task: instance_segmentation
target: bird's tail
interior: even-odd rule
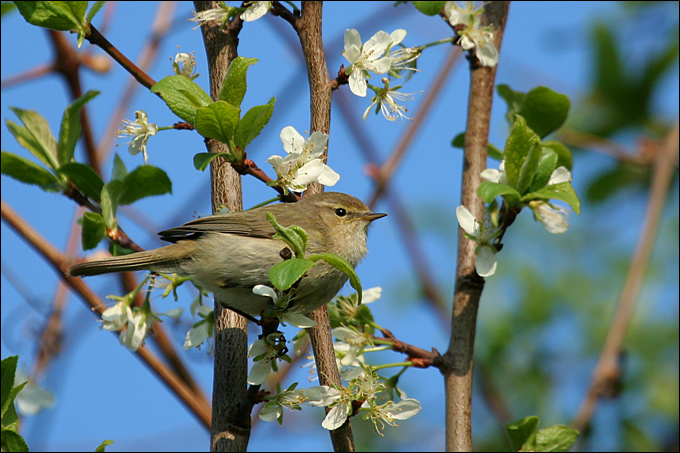
[[[195,251],[196,245],[194,241],[180,241],[180,242],[156,249],[131,254],[122,256],[118,256],[100,260],[78,263],[70,267],[67,271],[66,276],[90,276],[116,272],[144,270],[148,270],[156,272],[181,273],[181,264],[191,258]]]

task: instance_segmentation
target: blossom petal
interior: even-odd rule
[[[296,176],[291,183],[294,185],[301,186],[305,186],[314,181],[316,181],[319,176],[322,172],[325,165],[320,159],[315,159],[303,165],[296,173]]]
[[[321,173],[317,179],[320,184],[327,186],[332,186],[336,184],[340,178],[340,175],[333,170],[329,166],[325,165],[324,166]]]
[[[254,364],[247,378],[247,382],[252,385],[259,385],[263,383],[266,379],[268,375],[272,368],[270,361],[266,360],[262,360],[254,363]]]
[[[347,402],[342,402],[331,409],[322,423],[322,427],[329,430],[334,430],[338,428],[343,425],[347,418],[350,412],[350,404]]]
[[[280,136],[284,149],[288,153],[298,153],[302,152],[305,140],[292,126],[288,126],[281,130]]]
[[[344,36],[344,47],[345,55],[350,62],[354,63],[360,54],[360,49],[362,45],[360,36],[359,32],[355,29],[346,29]],[[346,53],[352,48],[356,49],[357,57],[352,61]]]
[[[389,412],[392,417],[397,420],[404,420],[412,417],[419,413],[423,409],[419,401],[415,399],[411,398],[407,398],[389,407]]]
[[[405,30],[401,29],[397,29],[390,34],[390,40],[392,47],[401,43],[405,37],[407,33]]]
[[[456,208],[456,216],[459,224],[462,229],[467,233],[474,236],[474,235],[478,234],[479,227],[479,223],[465,206],[461,205]]]
[[[361,97],[365,97],[367,88],[367,82],[363,74],[363,71],[357,68],[350,74],[349,79],[350,90],[356,95]]]
[[[482,246],[479,250],[476,261],[475,265],[477,273],[482,277],[487,277],[492,275],[496,272],[497,260],[494,251],[490,247],[486,246]]]

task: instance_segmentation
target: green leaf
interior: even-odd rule
[[[558,157],[556,153],[550,148],[543,146],[541,155],[537,167],[536,172],[530,187],[530,191],[535,191],[547,185],[553,172],[557,167]]]
[[[572,155],[570,151],[563,143],[556,141],[543,141],[542,144],[544,148],[549,148],[557,154],[558,158],[557,163],[557,167],[562,166],[566,167],[570,172],[572,168]]]
[[[108,446],[113,444],[114,442],[110,440],[104,440],[101,445],[97,447],[95,451],[98,453],[101,453],[107,451],[104,449]]]
[[[524,194],[529,188],[531,183],[534,178],[542,152],[542,148],[539,141],[531,147],[521,167],[517,183],[517,190],[520,194]]]
[[[92,212],[85,212],[79,223],[81,224],[81,241],[83,250],[89,250],[95,248],[106,236],[107,227],[103,217],[99,214]]]
[[[29,452],[28,446],[22,436],[16,431],[7,429],[2,429],[2,452]]]
[[[24,183],[38,185],[44,190],[54,192],[59,190],[59,180],[51,173],[42,167],[35,163],[26,159],[11,153],[3,151],[1,154],[1,165],[2,173]]]
[[[507,105],[507,109],[505,117],[509,125],[513,126],[515,122],[515,115],[519,110],[524,99],[525,93],[513,90],[506,84],[499,84],[496,89],[498,94],[503,98]]]
[[[503,156],[503,152],[493,144],[489,143],[488,146],[488,155],[493,158],[497,160],[502,161],[504,157]],[[464,148],[465,144],[465,133],[460,133],[452,140],[451,145],[453,147],[460,148]]]
[[[276,231],[276,233],[273,238],[279,239],[285,242],[290,247],[297,258],[304,258],[308,237],[304,229],[296,225],[292,225],[285,227],[277,223],[274,215],[267,211],[266,215],[267,219],[272,225]]]
[[[534,192],[530,192],[522,197],[521,200],[523,203],[538,199],[547,200],[554,199],[563,201],[569,205],[577,215],[580,214],[580,201],[575,191],[569,182],[565,182],[563,183],[550,185]]]
[[[159,94],[173,112],[185,121],[195,126],[196,118],[196,113],[199,108],[208,106],[213,102],[209,95],[198,85],[184,76],[181,75],[167,76],[158,82],[151,88],[151,92]]]
[[[434,16],[440,13],[444,7],[447,1],[413,1],[414,5],[418,11],[428,16]]]
[[[570,101],[566,95],[557,93],[546,87],[541,86],[531,90],[525,95],[520,107],[516,114],[520,115],[524,117],[529,127],[541,138],[546,136],[553,131],[559,128],[566,121],[570,106]]]
[[[103,7],[106,2],[107,1],[95,1],[89,11],[87,15],[87,19],[88,23],[92,20],[98,11]]]
[[[193,159],[194,167],[200,171],[204,171],[213,160],[218,157],[223,157],[231,162],[234,156],[229,153],[197,153]]]
[[[57,143],[50,130],[48,122],[38,112],[9,107],[17,115],[24,125],[24,128],[6,119],[6,124],[19,144],[23,147],[27,149],[47,166],[52,169],[56,170],[59,166],[56,155],[57,151]]]
[[[76,28],[80,24],[82,24],[87,6],[87,2],[79,1],[65,1],[61,2],[53,1],[14,1],[15,4],[26,21],[31,24],[55,30],[66,31]]]
[[[267,104],[253,107],[249,109],[237,125],[234,135],[234,143],[243,151],[252,140],[259,135],[261,131],[269,121],[272,115],[276,99],[273,96]]]
[[[80,135],[81,130],[80,115],[80,111],[84,104],[96,96],[101,92],[91,90],[86,93],[71,103],[65,110],[62,119],[57,148],[57,161],[62,165],[71,162],[74,153],[75,147]]]
[[[306,259],[292,258],[278,263],[271,268],[269,272],[269,276],[270,280],[275,287],[280,290],[283,291],[288,289],[306,273],[310,268],[315,266],[315,263]]]
[[[116,180],[123,181],[126,176],[127,176],[128,172],[126,168],[124,163],[117,153],[116,153],[114,157],[113,168],[112,173],[111,180]]]
[[[513,128],[506,142],[504,153],[505,159],[505,169],[508,182],[511,187],[517,188],[521,170],[527,156],[533,145],[540,141],[539,137],[527,126],[523,117],[517,115]]]
[[[358,303],[360,305],[362,301],[362,286],[358,276],[352,265],[342,257],[332,253],[321,253],[319,254],[311,255],[307,258],[312,261],[325,260],[328,264],[345,273],[349,276],[350,284],[356,291]]]
[[[567,452],[574,443],[578,437],[579,431],[563,425],[554,426],[539,430],[536,437],[536,451],[545,452]]]
[[[513,422],[507,423],[504,425],[511,447],[511,451],[518,451],[521,449],[524,451],[536,451],[535,446],[538,424],[538,418],[535,416],[530,416]]]
[[[117,180],[112,180],[103,187],[101,191],[101,197],[102,217],[107,227],[113,229],[117,228],[117,209],[119,202],[120,196],[124,187],[124,182]]]
[[[127,205],[145,197],[159,195],[172,192],[172,183],[164,170],[150,165],[144,165],[137,168],[126,176],[124,181],[124,185],[120,194],[119,201],[120,205]]]
[[[482,198],[485,203],[491,203],[496,197],[501,196],[509,200],[509,204],[514,205],[518,203],[521,195],[514,189],[504,184],[487,181],[482,181],[478,189],[478,195]]]
[[[246,92],[247,87],[246,78],[248,68],[252,65],[259,61],[254,58],[247,58],[239,56],[232,61],[225,75],[222,86],[218,95],[218,99],[226,102],[240,110],[241,104]]]
[[[2,411],[2,415],[4,416],[6,410],[13,401],[11,399],[12,390],[14,387],[15,375],[18,362],[18,356],[10,356],[4,359],[0,363],[0,400]]]
[[[102,188],[104,183],[100,176],[89,166],[81,163],[72,162],[64,165],[58,170],[59,174],[66,176],[75,186],[89,198],[95,201],[99,201]]]
[[[234,138],[234,132],[239,122],[240,110],[224,101],[218,101],[206,107],[201,108],[197,110],[195,123],[196,129],[202,136],[215,139],[226,144],[231,144]]]

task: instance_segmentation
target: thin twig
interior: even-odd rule
[[[106,304],[78,277],[65,278],[66,270],[70,264],[60,252],[31,227],[2,200],[1,205],[1,217],[46,260],[58,273],[68,286],[92,307],[94,311],[100,313],[106,308]],[[180,399],[187,407],[202,423],[207,429],[210,425],[211,413],[210,407],[197,398],[194,392],[149,350],[142,346],[136,353],[151,369]]]
[[[678,162],[678,150],[679,130],[678,121],[668,134],[663,144],[658,151],[654,164],[654,173],[643,226],[617,306],[599,359],[594,371],[588,391],[572,424],[577,430],[582,431],[590,422],[599,397],[616,394],[615,389],[618,385],[621,377],[620,362],[625,336],[632,319],[636,303],[657,235],[660,222],[670,183]]]
[[[441,369],[444,376],[446,397],[446,451],[472,451],[471,413],[472,389],[472,366],[478,306],[485,280],[475,272],[476,243],[466,238],[459,228],[457,271],[452,316],[452,329],[448,351],[444,354],[444,364]],[[486,166],[489,127],[496,68],[483,67],[476,62],[476,58],[472,58],[470,88],[464,157],[461,204],[467,207],[475,218],[479,219],[483,218],[484,204],[477,194],[477,189],[480,183],[480,174]],[[500,50],[505,23],[507,17],[509,2],[493,2],[485,4],[482,22],[494,24],[494,45]]]

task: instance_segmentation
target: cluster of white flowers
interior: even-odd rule
[[[215,21],[221,24],[225,24],[229,18],[241,12],[240,18],[247,22],[257,20],[266,14],[272,6],[273,1],[252,1],[244,3],[245,8],[240,8],[227,6],[222,2],[218,2],[221,4],[216,8],[193,13],[193,17],[188,20],[195,22],[200,26],[212,21]]]
[[[478,244],[476,251],[477,257],[475,265],[477,273],[482,277],[488,277],[495,273],[497,264],[496,255],[497,251],[493,245],[491,245],[491,241],[497,236],[498,232],[481,222],[479,222],[465,206],[461,205],[456,208],[456,215],[459,225],[465,232],[468,239],[472,240]]]
[[[388,34],[384,31],[379,31],[363,44],[359,33],[356,29],[347,29],[344,36],[344,49],[343,54],[350,63],[349,67],[345,69],[345,73],[349,75],[349,84],[351,92],[358,96],[365,97],[369,86],[367,79],[371,78],[370,73],[379,74],[389,73],[398,77],[399,72],[406,69],[415,70],[410,64],[421,54],[415,49],[398,47],[406,35],[406,30],[400,29]],[[411,95],[398,92],[399,87],[390,88],[388,78],[383,78],[384,89],[371,86],[375,93],[371,104],[364,113],[363,117],[364,121],[371,109],[376,105],[376,112],[381,111],[388,120],[395,121],[399,118],[409,118],[405,116],[406,107],[397,104],[396,100],[407,101]]]
[[[214,311],[210,306],[203,305],[201,296],[200,294],[192,303],[190,309],[192,316],[201,318],[198,322],[194,323],[192,327],[187,333],[183,347],[186,351],[187,350],[193,347],[199,348],[207,339],[213,336],[215,316]]]
[[[459,6],[457,2],[453,1],[447,1],[444,7],[444,13],[448,21],[453,27],[460,26],[457,32],[460,37],[460,44],[463,50],[475,49],[475,53],[479,61],[484,66],[489,67],[493,67],[498,63],[499,54],[493,42],[493,27],[487,26],[481,26],[479,17],[482,13],[482,7],[476,8],[473,2],[468,1],[464,7]]]
[[[120,331],[119,337],[120,343],[125,345],[130,350],[135,351],[142,345],[147,335],[155,320],[160,316],[166,316],[175,319],[179,317],[183,312],[183,308],[178,308],[162,313],[151,312],[147,305],[137,308],[133,310],[130,306],[132,298],[127,296],[123,297],[109,296],[120,301],[102,313],[103,329],[110,331]],[[121,330],[125,326],[128,328]]]
[[[158,131],[158,126],[153,123],[148,123],[147,114],[144,110],[135,111],[136,121],[123,120],[124,130],[120,130],[115,133],[118,137],[129,136],[133,137],[128,146],[128,150],[130,154],[135,155],[142,151],[145,164],[148,158],[146,146],[149,137],[155,135]]]
[[[199,76],[199,74],[195,73],[196,65],[196,61],[193,52],[191,54],[183,53],[177,53],[174,59],[173,65],[173,71],[175,75],[181,75],[186,77],[190,80],[193,80]]]
[[[284,149],[288,153],[285,158],[277,155],[270,156],[267,160],[274,168],[277,174],[277,185],[284,187],[291,191],[299,192],[304,191],[311,182],[315,181],[327,186],[333,186],[339,180],[340,176],[322,161],[323,155],[328,142],[328,135],[317,131],[305,140],[293,127],[289,126],[282,130],[280,136]]]
[[[422,408],[419,402],[415,399],[407,398],[397,403],[390,401],[381,405],[377,403],[376,395],[386,389],[375,373],[363,373],[350,381],[348,386],[339,389],[323,385],[306,389],[296,390],[292,388],[282,392],[277,392],[264,407],[259,416],[262,420],[269,421],[281,420],[284,406],[291,410],[300,409],[301,405],[324,407],[331,407],[322,424],[323,427],[329,430],[339,429],[354,412],[354,404],[358,405],[362,401],[358,411],[364,413],[363,417],[372,421],[378,433],[385,425],[396,426],[396,420],[405,420],[419,413]]]

